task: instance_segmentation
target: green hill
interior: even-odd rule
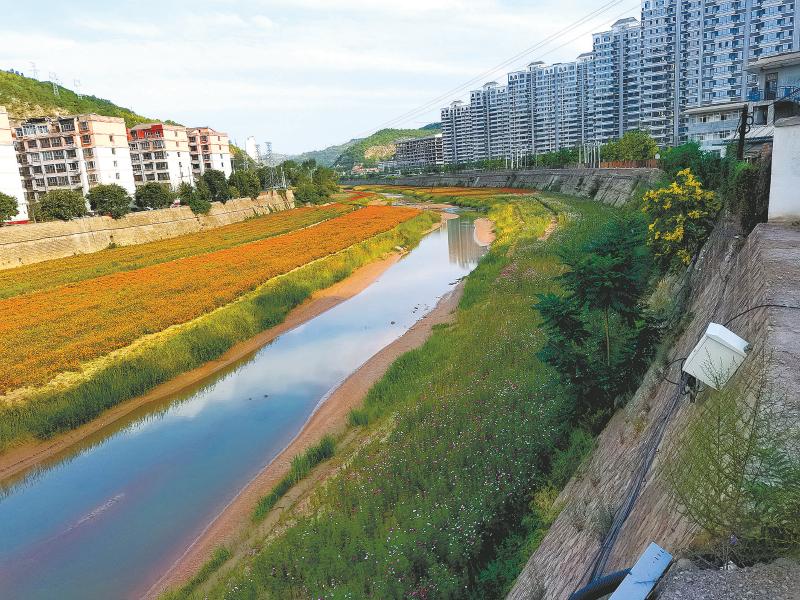
[[[94,113],[105,116],[120,117],[124,119],[128,127],[145,122],[161,121],[140,115],[130,109],[118,106],[111,101],[90,95],[79,95],[67,88],[58,85],[58,97],[54,96],[52,83],[38,80],[2,71],[0,75],[0,105],[5,106],[11,118],[20,119],[37,116]],[[172,120],[163,122],[173,124]]]
[[[365,138],[355,138],[343,144],[330,146],[322,150],[307,152],[292,158],[299,161],[313,159],[319,164],[343,170],[349,170],[355,164],[363,164],[367,166],[373,166],[383,160],[387,160],[394,156],[395,151],[394,142],[399,139],[413,137],[422,137],[439,133],[441,128],[439,123],[433,123],[418,129],[382,129]]]

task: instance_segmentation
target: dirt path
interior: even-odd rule
[[[558,226],[558,221],[556,217],[553,217],[550,222],[546,229],[543,233],[538,239],[540,241],[546,241],[552,234]]]
[[[223,545],[230,547],[239,544],[246,539],[251,521],[250,516],[260,498],[288,473],[292,458],[318,442],[326,433],[341,434],[346,428],[350,410],[360,405],[368,391],[383,375],[395,359],[406,352],[422,345],[430,336],[434,325],[451,321],[463,291],[463,282],[443,297],[434,309],[410,328],[404,335],[372,357],[340,385],[311,416],[294,440],[246,486],[177,560],[146,594],[145,598],[156,598],[165,588],[177,586],[188,581],[209,558],[216,547]],[[299,493],[305,492],[332,470],[324,468],[319,475],[297,485]],[[279,512],[287,506],[281,501],[274,511]],[[277,519],[268,520],[271,525]]]

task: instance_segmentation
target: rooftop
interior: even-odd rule
[[[769,70],[798,65],[800,65],[800,51],[790,52],[764,58],[751,62],[746,69],[749,73],[760,73]]]

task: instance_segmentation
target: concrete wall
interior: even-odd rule
[[[453,173],[411,176],[394,178],[343,181],[344,184],[361,185],[372,183],[401,185],[419,187],[448,186],[465,187],[502,187],[527,188],[562,193],[595,200],[614,205],[622,204],[629,200],[639,186],[655,183],[660,178],[660,171],[656,169],[600,169],[575,168],[571,169],[544,169],[481,171],[465,171]]]
[[[515,600],[526,600],[537,586],[545,585],[547,600],[565,600],[584,580],[602,540],[592,525],[605,510],[616,511],[623,503],[648,444],[659,423],[666,419],[667,425],[654,462],[648,472],[633,509],[622,527],[605,570],[606,574],[632,565],[652,540],[676,555],[692,541],[696,530],[676,509],[663,476],[663,458],[671,453],[687,421],[697,414],[698,407],[682,397],[674,414],[669,410],[676,387],[660,374],[656,365],[646,376],[632,401],[615,415],[597,439],[596,449],[558,497],[564,508],[525,567],[508,598]],[[693,317],[667,355],[671,358],[687,357],[710,321],[723,324],[746,309],[765,304],[800,306],[800,228],[776,223],[758,224],[740,250],[739,229],[734,223],[720,225],[702,251],[690,281],[689,302],[685,313]],[[731,322],[728,327],[754,346],[745,364],[766,355],[770,360],[768,367],[771,381],[779,382],[797,403],[796,391],[800,385],[800,337],[800,311],[763,307]],[[677,362],[666,374],[666,378],[677,381],[681,371]]]
[[[775,124],[772,158],[772,168],[768,218],[769,222],[778,221],[788,221],[800,219],[800,117],[793,117],[778,120]]]
[[[288,191],[286,199],[273,192],[263,194],[256,200],[242,198],[222,203],[214,202],[208,215],[196,215],[187,207],[170,208],[160,210],[132,213],[116,220],[109,217],[89,217],[66,222],[62,221],[0,227],[0,269],[4,269],[79,254],[95,252],[106,248],[110,245],[125,246],[165,239],[238,222],[250,217],[293,208],[294,202],[292,191]]]

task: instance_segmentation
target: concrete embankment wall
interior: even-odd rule
[[[635,473],[661,420],[669,419],[654,462],[648,472],[633,509],[623,525],[612,551],[605,573],[632,566],[651,541],[677,554],[695,537],[693,526],[674,506],[663,473],[663,458],[669,455],[686,423],[696,414],[696,407],[684,395],[674,413],[669,410],[677,388],[670,382],[680,379],[679,361],[663,377],[656,366],[647,374],[631,403],[617,413],[597,439],[597,448],[556,500],[565,507],[523,571],[508,598],[515,600],[527,599],[542,584],[549,600],[563,600],[580,585],[602,542],[597,528],[603,521],[602,515],[618,510],[626,498]],[[747,309],[765,304],[800,306],[800,229],[787,224],[759,224],[743,243],[740,230],[730,222],[718,226],[702,252],[690,280],[690,297],[686,312],[692,318],[669,352],[668,359],[686,357],[711,321],[722,324]],[[727,327],[751,343],[754,348],[745,364],[767,358],[768,377],[788,392],[795,403],[800,382],[800,311],[763,307],[735,319]]]
[[[543,169],[480,171],[465,171],[453,173],[422,175],[395,178],[360,180],[347,180],[342,183],[353,185],[372,183],[391,184],[418,187],[504,187],[536,189],[544,191],[557,192],[600,201],[612,205],[620,205],[629,200],[637,188],[655,183],[662,173],[657,169],[642,168],[638,169],[603,169],[573,168],[571,169]]]
[[[0,270],[43,261],[99,251],[112,245],[127,246],[160,240],[214,228],[241,221],[251,217],[293,208],[294,200],[292,192],[288,191],[285,198],[275,192],[264,193],[257,199],[243,198],[231,200],[225,203],[214,202],[208,215],[195,215],[188,206],[133,213],[116,220],[109,217],[88,217],[66,222],[61,221],[0,227]]]

